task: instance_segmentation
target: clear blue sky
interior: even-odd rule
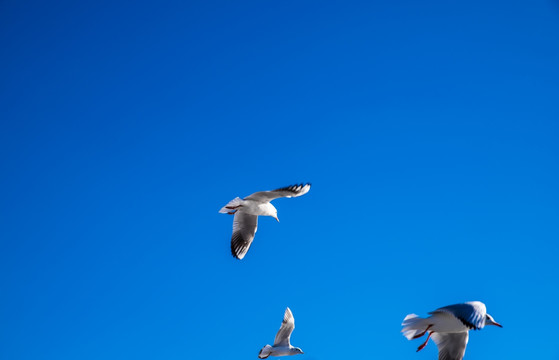
[[[297,359],[437,359],[434,344],[415,354],[420,341],[408,342],[400,333],[400,323],[408,312],[423,315],[437,307],[470,300],[482,300],[503,329],[493,327],[472,333],[465,359],[559,359],[556,332],[559,297],[559,1],[294,1],[266,2],[164,1],[67,1],[45,2],[7,0],[0,2],[0,196],[0,358],[8,360],[170,359],[255,359],[261,347],[272,342],[287,305],[297,320],[291,342],[306,352]],[[233,197],[301,182],[313,182],[312,191],[300,198],[275,200],[281,222],[262,218],[254,244],[243,262],[232,258],[229,248],[232,218],[217,211]]]

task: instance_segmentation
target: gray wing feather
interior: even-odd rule
[[[250,247],[257,230],[257,222],[258,216],[247,214],[238,210],[235,214],[233,224],[233,232],[231,240],[231,249],[232,255],[238,259],[243,259]]]
[[[440,333],[434,332],[431,337],[436,344],[439,350],[439,360],[462,360],[464,356],[469,335],[468,336],[468,332],[454,333]]]
[[[279,330],[275,337],[274,346],[290,346],[290,336],[294,329],[295,328],[294,319],[290,309],[287,307],[285,312],[283,321]]]
[[[472,329],[478,330],[484,327],[485,323],[486,312],[486,308],[484,304],[478,301],[456,304],[443,307],[436,310],[430,313],[431,314],[439,312],[444,312],[449,313],[453,315],[457,318],[466,326]]]
[[[311,185],[312,184],[308,183],[304,185],[302,184],[292,185],[274,190],[268,191],[263,191],[254,193],[243,199],[245,200],[252,200],[262,202],[269,202],[275,199],[283,197],[297,197],[306,194],[310,189]]]

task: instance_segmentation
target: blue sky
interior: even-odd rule
[[[399,333],[401,321],[408,312],[423,315],[437,307],[470,300],[482,300],[503,329],[491,327],[471,334],[465,359],[559,359],[555,333],[559,295],[557,258],[559,254],[559,106],[559,3],[555,1],[470,1],[257,2],[173,1],[159,3],[110,1],[68,2],[0,2],[0,149],[1,163],[0,242],[0,358],[5,359],[251,359],[274,338],[287,305],[297,320],[291,342],[305,351],[302,359],[437,359],[434,344],[415,354],[419,341],[409,342]],[[243,262],[235,259],[229,253],[232,218],[217,211],[233,197],[302,182],[313,182],[312,191],[300,198],[275,200],[281,224],[270,218],[261,218],[255,242]]]

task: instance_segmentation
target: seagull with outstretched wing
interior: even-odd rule
[[[262,348],[258,356],[261,359],[265,359],[270,356],[288,356],[292,355],[303,354],[303,351],[297,347],[293,347],[290,343],[290,337],[295,327],[294,320],[291,310],[287,307],[285,311],[283,320],[280,328],[276,335],[273,346],[267,345]]]
[[[231,201],[218,212],[234,215],[233,226],[233,232],[231,240],[231,249],[232,255],[238,259],[243,259],[250,247],[255,235],[257,228],[258,216],[269,216],[273,217],[279,222],[277,215],[277,209],[269,202],[275,199],[283,197],[297,197],[305,194],[310,190],[311,184],[307,184],[293,185],[270,191],[263,191],[254,193],[243,199],[237,197]]]
[[[403,328],[402,331],[405,337],[409,340],[416,339],[421,337],[428,333],[426,341],[418,347],[417,351],[421,350],[427,345],[429,338],[433,339],[439,350],[439,360],[462,360],[464,356],[469,337],[468,330],[479,330],[488,325],[502,326],[494,320],[492,316],[486,313],[486,305],[478,301],[472,301],[443,307],[429,313],[431,316],[424,318],[419,317],[415,314],[410,314],[406,316],[402,324]]]

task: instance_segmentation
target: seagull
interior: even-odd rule
[[[288,186],[270,191],[263,191],[254,193],[243,199],[237,197],[229,202],[228,204],[219,210],[219,213],[234,214],[233,228],[233,232],[231,240],[231,251],[233,256],[238,259],[243,259],[248,251],[256,233],[258,216],[269,216],[273,217],[279,222],[277,215],[277,209],[269,202],[275,199],[283,197],[297,197],[306,194],[310,189],[311,183]]]
[[[402,331],[404,336],[409,340],[419,338],[429,332],[427,339],[423,344],[418,347],[417,351],[422,350],[426,346],[430,336],[436,344],[439,350],[439,360],[462,360],[464,356],[468,339],[468,331],[472,329],[477,330],[481,329],[486,325],[494,325],[502,328],[502,325],[496,322],[491,315],[487,314],[485,304],[478,301],[473,301],[460,304],[446,306],[429,313],[431,316],[424,318],[419,317],[415,314],[410,314],[406,316],[402,324],[403,328]]]
[[[303,354],[301,348],[291,346],[290,341],[290,337],[295,327],[294,320],[291,310],[287,306],[281,326],[275,338],[274,344],[273,346],[267,345],[260,350],[258,357],[261,359],[265,359],[270,356],[288,356],[292,355]]]

